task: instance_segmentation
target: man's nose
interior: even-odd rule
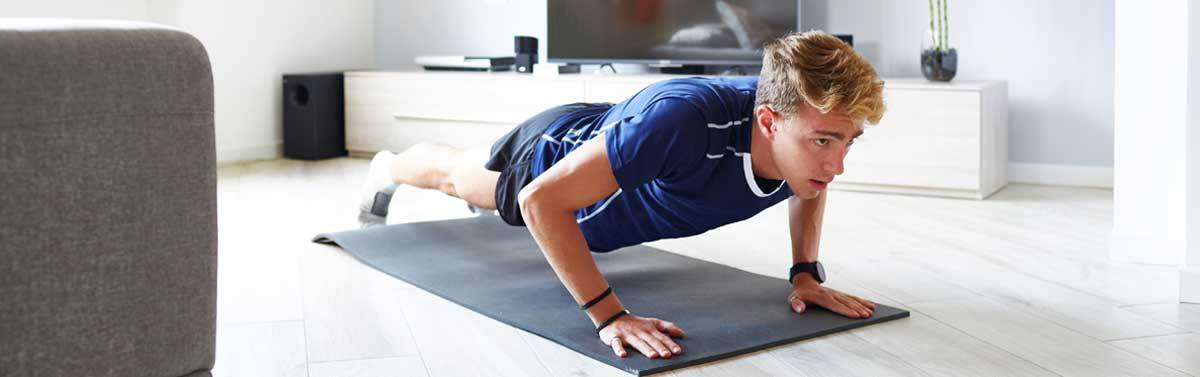
[[[832,157],[830,161],[826,163],[826,171],[834,174],[835,175],[841,175],[844,171],[844,160],[845,154],[840,154],[842,155]]]

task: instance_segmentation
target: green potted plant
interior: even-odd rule
[[[929,80],[933,81],[948,82],[954,78],[957,68],[957,54],[956,49],[949,46],[948,29],[947,0],[928,0],[930,15],[930,28],[922,43],[921,61],[922,73]]]

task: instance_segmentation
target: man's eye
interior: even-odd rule
[[[815,139],[814,141],[817,145],[822,146],[824,146],[828,144],[829,139],[819,138],[821,139]]]

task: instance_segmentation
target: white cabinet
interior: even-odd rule
[[[884,93],[887,111],[879,124],[869,127],[846,158],[844,174],[836,179],[831,188],[936,195],[982,199],[1007,185],[1007,91],[1005,82],[930,83],[924,80],[894,80],[887,80]]]
[[[581,81],[531,79],[527,76],[463,73],[387,72],[364,71],[345,73],[346,145],[353,155],[366,155],[381,150],[401,151],[418,142],[429,141],[461,147],[486,146],[517,124],[535,114],[555,105],[582,100],[584,89]]]
[[[623,101],[632,96],[645,87],[655,82],[675,77],[677,76],[646,75],[622,77],[617,76],[609,77],[598,77],[593,80],[589,80],[585,81],[585,96],[584,100],[587,102],[606,102],[615,103]]]
[[[399,151],[419,142],[435,142],[464,148],[486,147],[517,124],[555,105],[577,102],[620,102],[653,82],[681,76],[659,75],[604,75],[582,74],[545,77],[506,72],[490,73],[353,71],[345,73],[346,125],[346,146],[354,156],[369,156],[380,149]],[[984,198],[1007,184],[1007,91],[1005,82],[958,82],[940,85],[921,80],[886,80],[885,97],[888,110],[880,124],[869,128],[846,159],[846,173],[836,179],[832,188],[975,198]]]

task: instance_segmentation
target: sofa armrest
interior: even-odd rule
[[[0,229],[0,370],[7,376],[56,376],[207,375],[213,366],[215,351],[217,244],[216,183],[212,75],[208,56],[200,41],[187,33],[148,23],[21,19],[0,19]]]

